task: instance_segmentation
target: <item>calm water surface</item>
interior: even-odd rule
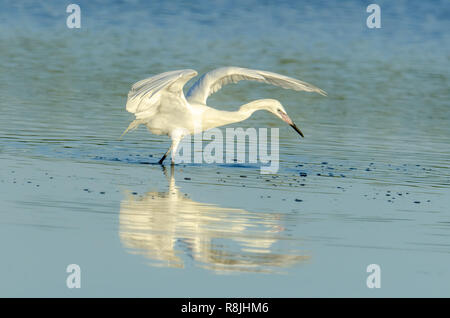
[[[382,29],[366,28],[366,4],[356,1],[323,2],[309,1],[272,3],[255,1],[223,2],[200,1],[193,4],[178,2],[152,3],[130,1],[109,3],[81,1],[82,29],[66,29],[65,1],[42,5],[31,2],[0,4],[0,249],[0,296],[290,296],[450,296],[450,92],[449,87],[450,9],[447,2],[426,3],[415,1],[378,2],[382,8]],[[167,137],[151,135],[143,128],[117,140],[132,118],[125,110],[126,95],[132,83],[156,73],[181,68],[193,68],[201,73],[226,64],[273,71],[311,82],[328,92],[328,97],[286,90],[256,83],[228,85],[209,99],[211,106],[230,110],[256,98],[278,98],[307,137],[299,140],[298,135],[269,114],[260,111],[239,127],[280,127],[280,169],[275,175],[260,175],[259,165],[177,165],[173,169],[155,164],[170,144]],[[76,263],[82,268],[82,289],[71,290],[66,287],[66,265]],[[382,288],[375,290],[366,288],[366,266],[379,263],[382,271]]]

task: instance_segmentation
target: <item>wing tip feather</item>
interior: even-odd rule
[[[325,91],[319,88],[318,87],[316,92],[323,96],[328,96],[328,93]]]

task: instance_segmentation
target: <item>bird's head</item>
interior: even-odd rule
[[[265,108],[268,111],[272,113],[277,117],[284,121],[285,122],[290,126],[302,137],[304,137],[304,136],[300,129],[299,129],[288,115],[286,111],[280,102],[276,100],[272,99],[266,99]]]

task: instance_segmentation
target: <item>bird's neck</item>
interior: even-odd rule
[[[222,126],[239,122],[243,121],[249,118],[255,111],[265,109],[265,105],[264,100],[258,100],[242,105],[238,111],[224,111],[213,109],[205,113],[203,117],[204,130]]]

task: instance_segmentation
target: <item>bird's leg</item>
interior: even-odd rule
[[[176,130],[175,132],[171,134],[172,142],[171,146],[159,161],[159,165],[160,163],[161,165],[166,158],[170,151],[172,151],[172,153],[171,164],[174,165],[174,160],[177,149],[180,141],[183,139],[184,135],[182,130]]]
[[[177,137],[179,138],[174,138],[172,141],[172,145],[171,147],[172,151],[171,160],[171,164],[174,165],[175,163],[175,157],[178,146],[180,141],[181,141],[182,137],[182,136]]]
[[[163,164],[163,162],[166,158],[168,154],[172,148],[172,146],[171,146],[159,161],[158,163],[161,164]]]
[[[174,160],[176,151],[178,147],[180,140],[181,142],[182,137],[177,137],[179,138],[173,138],[172,140],[172,144],[171,146],[159,161],[159,165],[160,163],[161,165],[166,158],[170,151],[172,151],[171,162],[172,166],[174,164]]]

